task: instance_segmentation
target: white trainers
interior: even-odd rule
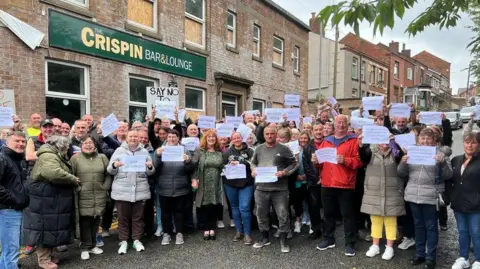
[[[415,246],[415,240],[412,238],[410,238],[404,237],[402,241],[398,246],[399,249],[406,250],[413,246]]]
[[[459,257],[452,266],[452,269],[463,269],[471,267],[469,261],[462,257]],[[473,266],[472,267],[473,269]]]
[[[480,261],[477,261],[473,263],[471,269],[480,269]]]
[[[157,237],[159,237],[163,235],[163,232],[161,228],[159,227],[158,227],[154,235]]]
[[[301,222],[297,221],[296,220],[294,227],[294,233],[301,233],[301,229],[302,225]]]
[[[118,254],[122,255],[127,253],[128,244],[127,241],[123,241],[119,243],[120,246],[118,250]]]
[[[97,247],[93,247],[95,248],[90,249],[88,252],[92,254],[98,255],[103,253],[103,250]]]
[[[88,251],[82,251],[81,254],[81,259],[83,260],[87,260],[91,257],[90,256]]]
[[[176,240],[175,244],[178,245],[184,244],[184,240],[183,235],[182,233],[177,233],[176,236]]]
[[[234,221],[232,220],[230,220],[230,226],[231,228],[235,228],[236,227]]]
[[[133,246],[132,247],[138,252],[144,251],[145,249],[144,245],[138,240],[136,240],[133,242]]]
[[[310,227],[309,232],[309,234],[313,234],[314,232]]]
[[[106,231],[102,231],[101,236],[104,238],[106,238],[110,236],[109,230],[104,230]]]
[[[390,260],[392,259],[394,255],[394,251],[393,247],[386,246],[385,250],[382,256],[382,259],[385,260]]]
[[[169,234],[165,233],[163,236],[163,238],[161,244],[162,245],[169,245],[171,240],[171,238]]]
[[[380,250],[379,246],[375,245],[371,245],[369,249],[366,253],[366,256],[372,258],[379,254],[380,254]]]
[[[217,228],[221,228],[219,229],[224,228],[225,228],[225,226],[223,222],[224,221],[218,221],[217,224]]]

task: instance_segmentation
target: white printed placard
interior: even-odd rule
[[[123,172],[145,172],[146,170],[146,156],[140,156],[142,155],[137,156],[133,155],[128,155],[130,156],[125,156],[122,161],[123,162],[123,166],[119,168],[121,168]]]
[[[231,137],[233,129],[234,129],[233,124],[227,123],[219,123],[221,124],[216,124],[217,136],[220,137]]]
[[[360,129],[364,127],[362,126],[369,125],[374,125],[374,120],[372,119],[366,118],[352,117],[350,121],[351,125],[351,127],[355,129]]]
[[[237,179],[243,179],[247,178],[246,173],[246,166],[243,164],[238,164],[236,165],[226,165],[225,168],[225,176],[228,180]]]
[[[408,103],[392,103],[390,108],[389,115],[390,116],[400,117],[405,118],[409,118],[411,113],[411,109]]]
[[[362,142],[364,144],[389,144],[390,138],[389,139],[390,135],[389,129],[383,126],[371,125],[364,125],[362,129],[362,133],[363,137]]]
[[[296,154],[300,152],[300,148],[298,139],[293,141],[289,142],[285,144],[285,145],[289,147],[293,154]]]
[[[442,112],[427,112],[423,111],[419,113],[420,123],[428,125],[441,125],[442,123],[442,117],[441,119]]]
[[[329,162],[327,163],[337,164],[337,149],[335,148],[321,148],[323,149],[316,150],[315,153],[317,157],[318,162],[320,163]]]
[[[242,141],[245,142],[247,141],[252,132],[252,129],[244,124],[240,124],[238,128],[237,127],[237,132],[241,134],[242,138]]]
[[[163,118],[167,118],[173,120],[175,119],[174,115],[174,111],[176,106],[176,103],[172,101],[155,101],[156,118],[160,118],[159,119]]]
[[[171,101],[175,103],[178,108],[179,104],[179,95],[180,91],[179,91],[178,87],[146,87],[147,99],[147,105],[148,109],[155,106],[155,102],[158,101]]]
[[[215,123],[216,119],[215,116],[206,116],[200,115],[198,119],[198,128],[207,129],[211,129],[215,128]]]
[[[283,109],[271,108],[267,108],[265,109],[266,121],[268,122],[279,123],[284,122],[283,117],[284,112]]]
[[[368,111],[364,110],[361,116],[360,114],[360,110],[355,110],[351,112],[351,117],[355,117],[360,118],[360,117],[367,118],[370,116]]]
[[[287,115],[287,121],[294,121],[296,122],[296,126],[298,127],[300,120],[300,108],[287,108],[282,110],[285,112],[283,113]]]
[[[480,120],[480,105],[475,105],[475,118],[476,120]]]
[[[408,164],[425,165],[435,165],[436,161],[435,162],[436,148],[435,146],[409,146],[407,150],[407,153],[408,157],[407,162]]]
[[[165,162],[179,162],[184,161],[183,155],[185,154],[184,146],[163,146],[164,151],[162,153],[162,161]]]
[[[243,119],[240,115],[239,117],[230,116],[226,116],[225,119],[226,123],[233,124],[234,129],[235,128],[239,128],[238,127],[241,123],[242,125]]]
[[[415,134],[413,133],[407,133],[409,134],[395,135],[395,141],[401,148],[405,148],[406,149],[410,146],[416,145],[416,141]]]
[[[383,109],[383,106],[384,96],[373,96],[369,97],[362,97],[362,101],[364,111],[369,110],[379,110]]]
[[[256,175],[255,179],[255,183],[269,183],[276,182],[279,180],[278,179],[275,175],[277,172],[277,167],[275,166],[271,167],[258,167],[255,169]]]
[[[287,106],[300,106],[300,95],[296,95],[286,94],[285,96],[285,100],[284,104]]]
[[[337,104],[337,100],[333,97],[329,97],[328,99],[332,105],[333,105]]]
[[[184,109],[179,109],[178,112],[178,120],[180,123],[184,122],[187,111]]]
[[[11,107],[0,107],[0,126],[5,127],[10,127],[14,125],[13,118],[13,108]]]
[[[200,142],[198,137],[184,137],[183,139],[182,137],[181,143],[185,148],[186,150],[191,151],[195,151],[200,146]]]
[[[101,126],[103,138],[111,134],[116,131],[119,127],[119,123],[116,117],[112,112],[111,114],[106,117],[101,121]]]
[[[303,119],[303,123],[313,123],[313,118],[311,117],[304,117]]]

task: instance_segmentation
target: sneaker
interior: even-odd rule
[[[43,269],[57,269],[58,267],[58,265],[50,261],[46,262],[41,264],[39,264],[39,268],[40,267]]]
[[[447,231],[448,230],[448,226],[444,225],[441,225],[440,227],[441,231]]]
[[[221,228],[219,229],[225,228],[225,226],[223,222],[224,221],[218,221],[217,224],[217,228]]]
[[[156,237],[161,237],[163,234],[163,232],[161,228],[159,226],[154,234]]]
[[[247,245],[252,245],[253,243],[253,238],[252,240],[251,236],[247,235],[244,237],[244,244]]]
[[[109,230],[103,230],[101,234],[102,238],[106,238],[110,236]]]
[[[368,242],[372,242],[373,240],[373,239],[370,233],[365,236],[364,240]]]
[[[463,269],[471,267],[469,261],[462,257],[459,257],[452,266],[452,269]],[[473,264],[474,266],[475,264],[475,263]],[[472,268],[474,268],[473,265]],[[477,263],[479,262],[475,262]]]
[[[273,236],[276,238],[279,238],[280,236],[280,231],[277,229]]]
[[[378,245],[371,245],[369,249],[366,253],[366,256],[372,258],[379,254],[380,254],[380,249]]]
[[[309,234],[313,234],[314,232],[310,227],[309,232]]]
[[[282,253],[286,253],[290,252],[290,248],[288,244],[287,244],[285,239],[283,240],[281,240],[280,243],[281,247],[281,251]]]
[[[30,246],[26,246],[26,247],[23,253],[26,255],[30,255],[34,253],[36,249],[36,247]]]
[[[434,269],[436,266],[436,261],[434,260],[429,260],[427,259],[424,266],[425,269]]]
[[[163,237],[161,244],[162,245],[169,245],[171,240],[171,238],[169,234],[164,234]]]
[[[406,250],[413,246],[415,246],[415,240],[412,238],[410,238],[404,237],[402,241],[398,246],[399,249]]]
[[[235,224],[233,220],[230,221],[230,226],[231,228],[235,228]]]
[[[317,249],[322,250],[322,251],[325,250],[333,248],[335,248],[335,243],[332,243],[327,240],[323,240],[317,247]]]
[[[345,255],[351,257],[355,256],[356,252],[355,254],[355,249],[351,246],[346,246],[345,251]]]
[[[97,255],[104,253],[103,252],[103,250],[97,247],[95,247],[91,249],[87,252]]]
[[[138,252],[144,251],[145,249],[144,245],[138,240],[135,240],[133,243],[132,247]]]
[[[56,251],[59,252],[66,252],[68,249],[66,245],[64,245],[56,247]]]
[[[386,246],[385,250],[382,256],[382,259],[385,260],[390,260],[392,259],[394,255],[394,251],[393,247]]]
[[[480,269],[480,261],[477,261],[473,263],[471,269]]]
[[[100,234],[97,234],[96,241],[96,247],[102,247],[104,246],[104,242],[103,239]]]
[[[263,238],[261,241],[257,242],[253,245],[253,248],[261,248],[265,246],[269,246],[271,243],[269,239],[267,238]]]
[[[301,222],[297,221],[296,221],[294,225],[294,231],[295,233],[299,233],[301,232],[301,228],[302,226]]]
[[[311,226],[311,221],[307,221],[306,225],[309,226]]]
[[[127,241],[123,241],[119,243],[120,246],[118,250],[118,254],[123,255],[121,254],[126,254],[127,252],[128,245]]]
[[[236,232],[236,233],[233,239],[233,242],[237,242],[243,239],[243,234],[239,232]]]
[[[81,254],[81,258],[82,260],[86,260],[90,259],[89,251],[82,251]]]
[[[291,229],[287,234],[287,239],[289,239],[293,238],[293,233]]]
[[[278,225],[274,224],[272,224],[271,227],[277,229],[278,229]]]
[[[176,240],[175,244],[178,245],[184,244],[184,240],[183,235],[182,233],[177,233],[176,236]]]

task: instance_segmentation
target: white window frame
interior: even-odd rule
[[[252,107],[253,110],[253,103],[261,103],[262,105],[262,109],[261,114],[264,114],[265,112],[266,103],[265,100],[257,99],[254,98],[253,100]]]
[[[363,61],[361,63],[361,72],[360,77],[361,75],[361,81],[364,82],[365,80],[365,67],[366,63],[367,62]]]
[[[408,69],[407,67],[407,79],[409,80],[413,80],[413,69],[409,67]]]
[[[227,15],[227,32],[230,31],[232,31],[232,35],[233,35],[232,39],[233,43],[227,43],[227,45],[228,45],[234,48],[236,47],[236,14],[232,11],[228,10]],[[233,16],[233,26],[228,25],[228,17],[229,15]],[[226,41],[228,42],[228,40]]]
[[[353,57],[352,61],[352,79],[358,79],[358,59],[355,57]],[[354,73],[353,71],[354,69],[355,71]]]
[[[237,116],[238,114],[238,98],[239,100],[238,96],[232,94],[226,93],[222,93],[221,100],[222,106],[223,104],[227,104],[234,105],[235,107],[235,115],[233,116]],[[224,95],[228,96],[233,97],[235,98],[235,102],[229,101],[225,101],[223,98]],[[223,114],[223,111],[222,112]]]
[[[395,60],[394,65],[394,78],[398,79],[399,77],[399,62],[396,62]]]
[[[202,44],[198,44],[194,42],[192,42],[186,39],[186,37],[184,37],[185,42],[193,46],[199,47],[205,49],[206,45],[206,33],[205,20],[206,12],[205,1],[207,0],[199,0],[202,1],[202,11],[203,19],[201,19],[195,16],[188,13],[187,12],[185,7],[185,18],[186,17],[202,24]],[[184,1],[185,5],[186,8],[186,4]]]
[[[185,105],[185,109],[189,111],[195,111],[204,112],[205,110],[206,103],[205,96],[205,89],[195,87],[186,85],[185,88],[185,101],[184,99]],[[200,91],[202,94],[202,105],[203,109],[199,109],[189,108],[186,107],[187,89],[189,90]]]
[[[281,64],[280,64],[273,62],[273,58],[272,57],[272,62],[277,65],[283,66],[284,64],[284,40],[279,37],[274,35],[274,39],[273,46],[272,46],[274,51],[279,52],[281,55]],[[281,50],[275,47],[275,39],[277,39],[281,41],[282,46]]]
[[[294,72],[297,72],[297,74],[300,70],[300,48],[298,46],[294,46],[293,54],[294,66]]]
[[[258,37],[255,37],[254,33],[253,36],[253,40],[256,44],[257,49],[258,53],[253,53],[254,56],[259,57],[260,57],[261,39],[261,27],[255,24],[253,25],[253,29],[257,28],[258,30]],[[255,32],[254,30],[253,33]]]
[[[382,84],[381,88],[382,86],[382,89],[385,85],[383,75],[383,69],[379,68],[378,67],[377,83],[377,87],[381,81]],[[380,79],[381,76],[381,80]]]
[[[85,101],[85,113],[88,114],[90,113],[90,85],[89,68],[85,66],[53,60],[45,60],[45,98],[49,97],[56,98],[72,99],[73,100]],[[61,65],[69,66],[83,69],[84,73],[84,95],[77,94],[73,94],[56,92],[48,90],[48,63],[53,63]]]
[[[63,0],[61,1],[66,2],[74,5],[77,6],[85,8],[87,8],[88,10],[89,6],[89,0],[85,0],[85,4],[81,4],[75,1],[71,0]]]
[[[150,111],[148,110],[152,108],[149,108],[148,105],[148,95],[145,103],[141,102],[133,101],[130,100],[130,79],[132,78],[134,79],[146,81],[153,82],[155,88],[159,86],[158,80],[155,80],[155,79],[138,76],[133,75],[129,75],[128,78],[127,93],[128,91],[128,106],[143,107],[147,108],[147,115],[148,115]]]
[[[158,19],[157,4],[158,0],[145,0],[143,1],[148,1],[153,3],[153,28],[134,21],[128,19],[128,13],[127,15],[127,19],[128,23],[137,27],[150,31],[157,32],[158,28]],[[127,7],[127,14],[128,12],[128,6]],[[128,0],[127,3],[128,4]]]
[[[357,97],[358,95],[358,89],[352,89],[352,97]]]

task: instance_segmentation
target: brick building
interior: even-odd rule
[[[179,106],[185,106],[192,117],[202,114],[215,115],[219,118],[225,114],[238,115],[245,110],[281,106],[285,93],[301,94],[303,101],[307,96],[308,52],[308,37],[309,27],[270,0],[196,0],[114,0],[110,1],[90,0],[19,0],[0,2],[0,9],[14,16],[45,34],[40,46],[33,50],[28,47],[7,27],[0,27],[0,60],[0,89],[14,89],[16,113],[25,119],[33,112],[39,112],[45,116],[56,116],[70,122],[86,113],[96,116],[104,116],[114,112],[119,119],[142,119],[150,110],[151,100],[165,99],[178,100]],[[156,91],[147,91],[147,87],[156,87]]]

